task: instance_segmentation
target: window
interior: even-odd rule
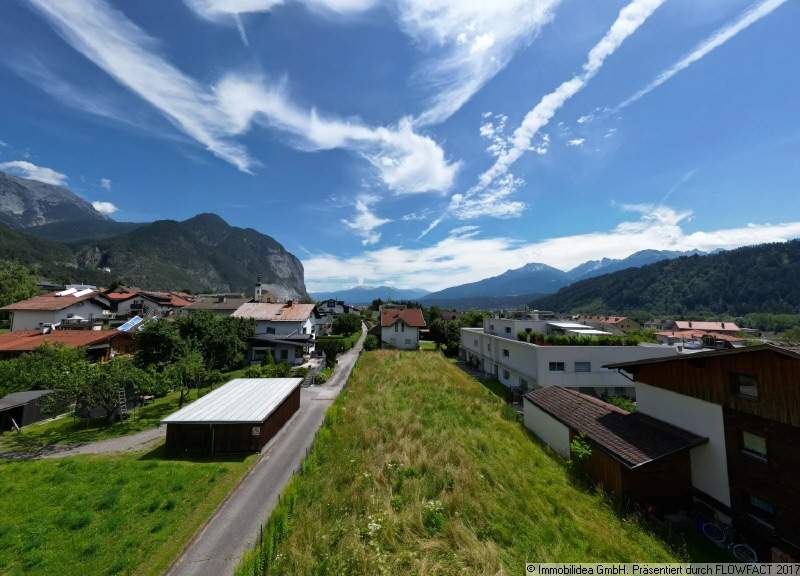
[[[491,342],[487,342],[487,350],[491,351]]]
[[[758,381],[756,377],[748,374],[736,373],[731,373],[731,392],[736,395],[749,398],[758,398]]]
[[[511,333],[511,327],[507,327],[509,326],[505,327],[505,331],[508,335],[509,334]]]
[[[490,324],[490,330],[493,331],[494,331],[495,327],[494,329],[494,324]]]
[[[503,349],[502,352],[504,357],[509,357],[509,350],[507,349]]]
[[[503,370],[503,378],[507,380],[508,379],[510,378],[510,374],[508,370]]]
[[[261,427],[259,426],[253,426],[251,429],[251,435],[255,437],[256,437],[260,436],[261,431]]]
[[[288,349],[282,349],[280,352],[280,356],[281,360],[287,360],[288,358]]]
[[[273,327],[267,327],[266,330],[266,334],[273,334],[273,336],[276,332],[275,328]]]
[[[474,346],[478,347],[479,345],[479,341],[476,337],[476,339],[474,339]]]
[[[523,390],[527,390],[528,385],[526,380],[522,378],[519,378],[519,384],[521,389]]]
[[[410,345],[411,344],[411,340],[407,338],[406,340],[405,338],[405,343],[406,345]]]
[[[565,363],[563,362],[549,362],[549,371],[554,372],[564,372],[565,370]]]
[[[750,495],[749,500],[750,510],[750,514],[768,525],[775,515],[775,505],[768,501],[753,495]]]
[[[741,438],[741,448],[744,453],[765,459],[767,458],[767,443],[765,437],[745,431],[742,431]]]
[[[399,332],[399,323],[395,323],[394,327],[394,331],[397,332]]]
[[[583,372],[581,373],[591,372],[591,362],[575,362],[574,367],[575,372]]]

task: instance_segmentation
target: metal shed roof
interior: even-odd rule
[[[0,399],[0,410],[5,410],[26,404],[31,401],[52,393],[54,391],[45,389],[46,390],[34,390],[11,393],[1,398]]]
[[[160,423],[167,424],[216,424],[261,423],[302,383],[302,378],[238,378],[229,382],[163,419]]]

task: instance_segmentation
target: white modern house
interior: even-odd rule
[[[316,333],[316,322],[317,313],[315,304],[301,304],[290,301],[284,303],[248,302],[241,305],[232,315],[233,317],[251,319],[255,321],[254,335],[251,339],[251,362],[261,362],[267,353],[271,353],[276,362],[287,362],[293,364],[302,363],[305,357],[313,352]]]
[[[461,358],[477,369],[496,378],[507,387],[517,389],[522,392],[548,386],[559,386],[576,389],[597,396],[616,396],[621,395],[633,397],[634,393],[633,383],[619,372],[605,368],[606,364],[677,355],[676,348],[654,345],[625,346],[587,345],[538,345],[516,339],[517,328],[526,329],[522,321],[514,320],[514,325],[509,325],[507,319],[487,319],[486,326],[500,332],[503,336],[477,328],[461,328]],[[548,329],[546,321],[541,330]]]
[[[8,305],[0,309],[11,313],[11,331],[34,330],[47,326],[58,325],[65,321],[84,322],[91,322],[104,319],[104,311],[109,310],[109,302],[97,290],[89,288],[80,290],[73,288],[37,296]]]
[[[381,344],[400,349],[417,349],[420,338],[419,332],[421,328],[425,328],[426,324],[421,310],[417,308],[405,308],[381,307],[380,315]]]

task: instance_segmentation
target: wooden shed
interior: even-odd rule
[[[568,459],[570,442],[577,436],[581,436],[592,448],[590,456],[580,466],[609,493],[622,500],[631,500],[652,506],[661,511],[677,508],[688,502],[692,492],[689,450],[704,443],[707,439],[641,413],[626,411],[599,399],[570,389],[552,386],[532,391],[524,396],[525,425],[535,434]]]
[[[267,442],[274,436],[299,408],[301,378],[239,378],[229,382],[165,418],[161,423],[167,425],[166,444],[167,452],[171,454],[192,453],[210,454],[260,451]]]
[[[44,412],[41,401],[43,397],[52,393],[52,390],[33,390],[8,394],[4,397],[0,398],[0,432],[20,428],[24,426],[41,420],[47,417]]]

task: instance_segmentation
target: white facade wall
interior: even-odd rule
[[[75,316],[79,316],[87,320],[103,318],[103,308],[91,300],[78,302],[64,309],[55,311],[14,310],[12,314],[12,331],[31,330],[37,329],[43,324],[56,324],[65,319]]]
[[[677,351],[673,348],[656,346],[541,346],[490,334],[474,328],[464,328],[461,332],[461,343],[464,359],[474,364],[485,373],[493,375],[506,386],[528,389],[555,385],[564,387],[606,389],[613,393],[619,392],[610,389],[619,388],[632,395],[634,391],[633,383],[617,371],[604,368],[605,364],[676,355]],[[590,372],[576,371],[576,363],[589,363]],[[564,371],[551,370],[550,362],[563,363]]]
[[[405,322],[399,320],[391,326],[387,327],[381,327],[381,339],[382,343],[387,343],[399,349],[417,349],[419,341],[419,328],[408,326]]]
[[[570,435],[569,428],[533,404],[530,400],[524,399],[523,404],[524,423],[527,428],[541,440],[549,446],[556,452],[563,457],[569,459],[570,455]]]
[[[690,451],[692,485],[697,489],[711,496],[725,505],[730,506],[730,492],[727,468],[726,449],[722,406],[639,382],[636,383],[637,410],[651,416],[709,439],[708,443],[694,448]]]
[[[484,327],[483,331],[488,334],[491,334],[511,339],[516,340],[518,332],[522,331],[535,332],[543,334],[546,333],[546,329],[547,321],[541,320],[501,318],[484,318]]]
[[[310,317],[303,321],[266,321],[262,320],[256,321],[255,335],[261,334],[280,335],[286,336],[291,335],[315,334],[315,324]]]

